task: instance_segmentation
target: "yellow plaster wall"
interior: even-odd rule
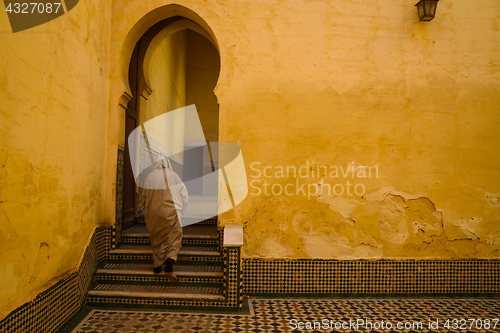
[[[91,230],[98,222],[113,223],[115,211],[116,147],[124,144],[124,109],[127,78],[122,76],[127,36],[139,35],[167,15],[183,15],[205,27],[216,40],[221,56],[221,72],[215,91],[220,107],[219,140],[240,144],[250,180],[265,181],[284,186],[298,182],[307,186],[323,182],[364,184],[367,193],[361,195],[252,195],[221,219],[223,224],[229,221],[245,224],[245,257],[361,258],[420,257],[447,258],[491,258],[500,256],[500,207],[499,82],[500,39],[498,25],[500,10],[496,0],[439,2],[436,19],[428,23],[418,22],[413,0],[395,2],[378,0],[334,1],[223,1],[179,0],[175,7],[162,0],[133,1],[115,0],[108,2],[85,1],[60,18],[24,32],[12,34],[5,13],[0,16],[0,99],[1,135],[0,148],[0,222],[3,238],[0,247],[0,278],[9,288],[2,289],[0,304],[3,317],[8,309],[29,299],[50,280],[74,270]],[[322,173],[303,177],[277,177],[277,166],[309,167],[332,166],[347,168],[352,161],[355,167],[376,166],[379,172],[377,178],[326,177]],[[269,165],[274,176],[256,175]]]
[[[246,164],[257,161],[262,166],[299,166],[314,162],[316,166],[377,166],[379,178],[350,180],[366,186],[366,195],[360,196],[312,195],[310,199],[303,195],[250,195],[233,214],[226,214],[225,221],[234,220],[245,224],[244,256],[251,257],[352,258],[494,258],[500,256],[500,174],[499,113],[500,101],[498,65],[499,54],[498,5],[491,1],[479,1],[473,11],[462,1],[440,2],[436,19],[429,23],[418,22],[412,2],[357,1],[305,2],[261,8],[261,20],[234,22],[240,42],[228,51],[234,67],[223,61],[223,72],[216,91],[221,105],[221,137],[235,142],[240,139]],[[346,184],[350,177],[311,177],[297,178],[302,185],[324,182]],[[281,178],[277,175],[267,179],[270,184],[295,184],[296,178]],[[232,14],[236,18],[241,7],[251,18],[256,11],[242,6]],[[248,168],[250,176],[258,173]]]
[[[107,128],[109,57],[109,42],[111,15],[111,2],[93,1],[82,1],[70,12],[43,25],[15,34],[11,32],[6,12],[0,13],[0,231],[1,238],[0,247],[0,319],[50,285],[76,269],[94,227],[99,223],[111,223],[113,217],[104,215],[105,167]]]
[[[213,92],[220,72],[220,58],[217,49],[203,36],[193,31],[187,31],[188,42],[187,65],[187,105],[195,104],[197,109],[201,124],[207,141],[213,142],[217,142],[219,137],[219,113],[217,99]]]
[[[168,4],[159,0],[150,0],[139,3],[114,0],[112,48],[123,49],[127,34],[141,29],[133,26],[143,17],[156,18],[156,13],[195,14],[192,19],[211,28],[220,49],[221,72],[215,91],[220,107],[219,140],[238,143],[242,149],[249,181],[266,179],[250,168],[251,163],[259,161],[259,171],[270,165],[274,175],[268,179],[269,184],[316,184],[320,182],[362,184],[367,191],[361,196],[312,195],[250,195],[234,210],[223,215],[221,223],[236,222],[245,224],[244,256],[249,257],[358,258],[494,258],[500,255],[500,204],[499,83],[499,8],[496,0],[478,0],[471,6],[467,0],[439,1],[436,20],[419,23],[413,0],[398,1],[367,0],[349,1],[224,1],[180,0],[173,10],[157,10]],[[282,178],[274,174],[278,166],[303,166],[309,162],[308,168],[323,166],[350,167],[377,166],[378,178],[360,179],[314,176]],[[120,54],[112,54],[112,78],[111,108],[116,124],[120,123],[118,102],[124,91]],[[106,212],[112,213],[113,201],[108,198]],[[111,131],[109,136],[120,143],[120,136]]]
[[[187,31],[179,31],[167,37],[154,51],[149,68],[145,68],[144,71],[149,71],[151,88],[153,91],[147,100],[142,99],[140,121],[143,123],[167,112],[177,109],[186,105],[186,80],[187,40],[186,35]],[[173,121],[155,121],[148,123],[146,129],[147,133],[160,143],[166,148],[173,152],[182,152],[184,143],[183,138],[184,134],[184,118],[179,117]],[[182,158],[182,154],[178,157]]]

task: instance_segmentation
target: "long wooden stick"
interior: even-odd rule
[[[145,124],[141,124],[141,128],[145,141],[146,144],[149,149],[151,149],[146,131],[144,125]],[[167,191],[169,191],[169,189],[167,177],[165,169],[164,159],[161,159],[162,167],[163,169],[164,179]],[[155,161],[154,163],[154,159],[151,153],[149,153],[153,167],[154,167]]]

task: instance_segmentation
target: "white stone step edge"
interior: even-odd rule
[[[143,270],[123,269],[98,269],[96,274],[108,274],[131,275],[156,275],[160,276],[164,273],[159,273],[157,274],[152,271],[152,269]],[[217,272],[203,271],[199,272],[193,271],[195,272],[185,271],[174,271],[175,275],[179,277],[184,276],[188,276],[211,277],[223,277],[225,272]]]
[[[183,234],[183,238],[196,239],[201,239],[214,240],[218,239],[218,236],[214,235],[203,235]],[[124,233],[123,232],[122,237],[149,237],[149,234],[135,233]]]
[[[178,299],[200,299],[219,300],[223,300],[226,298],[222,295],[204,294],[178,293],[158,292],[144,292],[122,291],[112,291],[94,290],[90,290],[88,293],[89,296],[95,296],[118,297],[133,297],[148,298],[171,299],[175,298]]]
[[[110,251],[110,254],[152,254],[152,250],[150,249],[114,249]],[[220,253],[217,251],[191,251],[183,250],[181,249],[178,254],[180,256],[197,255],[208,256],[220,256]]]

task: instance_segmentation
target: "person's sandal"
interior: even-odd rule
[[[174,274],[173,269],[173,265],[175,262],[175,260],[170,258],[168,258],[165,262],[165,266],[164,270],[165,274],[168,278],[170,282],[178,282],[178,279],[176,275]]]
[[[162,267],[163,266],[168,264],[166,263],[170,260],[168,258],[161,266],[155,267],[153,269],[154,273],[157,274],[161,273]]]

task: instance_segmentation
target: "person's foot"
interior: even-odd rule
[[[158,266],[160,267],[154,267],[153,270],[155,274],[159,274],[161,271],[162,266]]]
[[[170,258],[168,258],[165,262],[165,267],[164,271],[166,275],[169,279],[169,281],[173,282],[177,282],[178,280],[177,276],[174,274],[173,269],[173,265],[175,262],[175,260]]]
[[[174,273],[175,272],[165,272],[165,274],[168,278],[170,282],[178,282],[178,278],[177,277]]]

